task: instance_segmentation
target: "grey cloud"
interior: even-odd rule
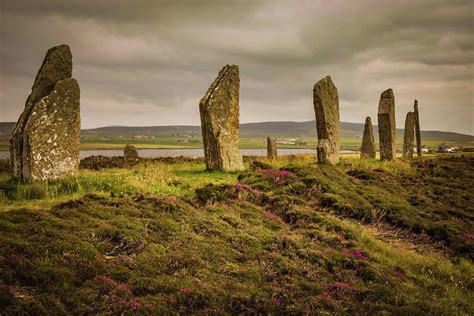
[[[363,122],[366,115],[374,115],[381,90],[391,87],[395,90],[400,125],[414,98],[420,99],[423,127],[429,129],[452,130],[473,134],[473,65],[474,43],[472,39],[473,7],[470,1],[447,0],[401,1],[375,0],[345,1],[200,1],[152,1],[138,0],[84,1],[3,0],[0,5],[1,16],[0,27],[0,103],[2,120],[16,120],[21,111],[35,74],[48,47],[64,42],[70,44],[74,58],[74,76],[80,81],[82,96],[82,123],[86,127],[116,124],[199,124],[197,103],[221,67],[227,63],[239,64],[241,71],[241,121],[282,120],[308,120],[313,118],[311,90],[315,82],[326,75],[331,75],[337,85],[341,101],[341,118],[346,121]]]

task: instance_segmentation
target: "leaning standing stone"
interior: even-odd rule
[[[80,116],[79,100],[80,96],[79,87],[75,79],[71,79],[72,71],[72,56],[68,45],[61,45],[49,49],[34,82],[31,93],[26,101],[25,108],[13,130],[10,149],[12,173],[15,178],[25,181],[54,179],[64,175],[74,174],[79,169]]]
[[[328,76],[315,83],[313,90],[313,98],[316,121],[316,125],[318,137],[317,152],[318,162],[334,164],[339,162],[340,141],[339,120],[339,105],[337,89],[329,76]]]
[[[392,89],[388,89],[381,94],[378,109],[378,117],[380,149],[380,156],[381,160],[392,160],[396,158],[396,133],[395,110],[395,100],[394,95]]]
[[[124,149],[124,159],[129,160],[134,160],[138,159],[138,152],[135,146],[127,144]]]
[[[408,112],[406,116],[404,134],[403,153],[403,157],[406,158],[411,159],[413,156],[414,137],[415,117],[414,112]]]
[[[244,170],[242,159],[239,150],[239,87],[240,83],[238,66],[234,65],[226,65],[222,69],[201,100],[199,105],[206,167],[209,171],[214,169],[228,171]]]
[[[276,140],[275,138],[267,137],[267,158],[272,159],[273,159],[277,157],[277,149]]]
[[[367,116],[366,118],[363,135],[361,150],[361,159],[366,158],[375,159],[376,155],[375,142],[373,133],[373,129],[370,116]]]
[[[418,106],[418,102],[416,99],[414,102],[414,118],[416,138],[417,155],[420,159],[422,155],[421,141],[421,137],[420,124]]]
[[[80,125],[79,86],[76,80],[72,78],[68,78],[57,82],[52,92],[37,103],[30,115],[24,131],[25,142],[27,147],[25,153],[26,161],[23,162],[23,177],[25,181],[34,180],[45,180],[58,178],[65,175],[75,174],[79,167]]]

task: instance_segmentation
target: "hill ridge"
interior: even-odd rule
[[[242,123],[240,125],[240,133],[242,137],[265,137],[269,135],[283,137],[311,137],[316,136],[315,120],[310,121],[273,121]],[[201,134],[201,127],[198,125],[172,125],[138,126],[112,125],[103,127],[82,129],[80,134],[84,136],[95,135],[118,135],[122,134],[129,135],[152,134],[152,133],[163,134],[174,134],[178,133]],[[448,140],[461,141],[474,141],[474,136],[462,133],[432,130],[422,130],[422,138],[427,139],[434,139],[442,141]],[[341,122],[341,137],[348,138],[361,137],[364,127],[364,123],[345,122]],[[9,135],[15,124],[14,122],[0,122],[0,135]],[[374,133],[377,139],[378,133],[378,126],[374,125]],[[397,135],[403,135],[403,129],[397,128]]]

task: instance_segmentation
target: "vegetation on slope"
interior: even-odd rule
[[[333,167],[313,163],[314,157],[291,156],[272,161],[260,158],[247,161],[248,170],[241,174],[206,172],[201,160],[142,161],[136,164],[101,162],[82,165],[95,170],[84,170],[76,177],[43,184],[23,185],[12,183],[3,172],[0,181],[0,272],[0,313],[54,314],[87,313],[142,314],[176,312],[282,313],[297,312],[368,314],[387,312],[401,314],[472,314],[474,310],[472,290],[474,284],[472,215],[473,157],[454,157],[413,163],[350,160]],[[384,232],[403,230],[409,238],[386,238]],[[426,245],[422,250],[413,250],[414,243]]]

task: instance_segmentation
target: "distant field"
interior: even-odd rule
[[[183,149],[202,148],[201,138],[199,137],[188,139],[170,136],[157,135],[152,138],[148,139],[116,138],[93,138],[81,139],[81,150],[95,150],[122,149],[125,144],[132,144],[139,149]],[[266,148],[266,139],[261,137],[241,137],[240,142],[240,148],[245,149],[251,149]],[[439,144],[444,143],[454,146],[467,147],[474,147],[474,142],[470,141],[455,141],[427,140],[422,143],[429,148],[436,148]],[[279,144],[277,148],[314,149],[316,146],[316,137],[305,137],[301,138],[296,138],[307,145],[302,144],[298,145]],[[342,149],[359,150],[362,138],[356,137],[354,138],[341,138],[341,145]],[[9,143],[7,138],[0,138],[0,151],[9,151]],[[402,147],[402,139],[397,140],[397,147]],[[278,139],[295,139],[296,137],[288,136],[286,137],[281,137]]]
[[[185,149],[202,148],[201,130],[200,126],[110,126],[93,129],[81,129],[81,150],[93,150],[122,149],[125,144],[132,144],[141,149]],[[317,140],[314,120],[304,122],[273,122],[243,123],[240,127],[240,149],[257,149],[266,147],[266,136],[276,137],[280,140],[297,141],[298,145],[284,144],[279,144],[277,148],[300,149],[315,149]],[[423,144],[430,148],[436,148],[439,144],[444,143],[452,146],[469,147],[474,147],[474,136],[456,133],[437,131],[422,131],[421,135]],[[342,149],[359,150],[362,139],[363,124],[355,123],[341,122],[340,128],[341,142]],[[7,151],[9,147],[8,138],[15,123],[11,122],[0,122],[0,151]],[[397,147],[401,148],[403,139],[403,129],[397,129]],[[374,135],[377,143],[378,129],[374,124]]]

